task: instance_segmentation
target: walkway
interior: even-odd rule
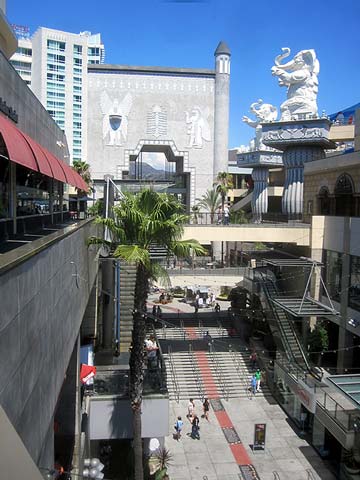
[[[190,437],[191,427],[190,423],[186,418],[188,400],[170,401],[169,435],[164,443],[173,455],[172,465],[168,468],[171,480],[246,480],[250,479],[273,480],[275,470],[279,475],[280,480],[308,480],[307,470],[311,470],[316,480],[335,480],[335,476],[329,471],[327,466],[310,445],[298,435],[282,409],[272,397],[260,395],[253,398],[233,398],[226,401],[217,389],[205,352],[195,350],[194,354],[205,390],[213,392],[211,401],[210,422],[200,419],[201,440],[195,440]],[[254,423],[266,423],[266,450],[254,453],[251,447],[254,440]],[[173,439],[173,426],[178,415],[182,416],[184,423],[183,435],[180,441]],[[195,328],[185,326],[187,337],[195,339],[197,335]],[[202,404],[196,399],[196,412],[200,418],[202,412]]]

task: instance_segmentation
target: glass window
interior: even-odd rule
[[[82,91],[82,87],[80,86],[74,85],[73,88],[74,93],[81,93]]]
[[[349,306],[354,309],[360,311],[360,257],[355,256],[351,256],[350,263],[350,275],[349,298]]]
[[[49,178],[41,174],[17,165],[16,170],[16,187],[17,215],[19,216],[41,214],[49,211]]]
[[[6,218],[10,216],[9,205],[9,196],[10,162],[6,159],[0,156],[0,218]],[[7,155],[5,148],[5,144],[0,136],[0,155]]]
[[[73,49],[74,54],[82,54],[82,46],[80,45],[75,45],[74,44]]]
[[[83,65],[82,64],[82,59],[80,58],[74,58],[73,61],[74,61],[74,65],[79,66]]]
[[[340,253],[328,250],[324,250],[324,263],[325,267],[323,271],[323,278],[328,290],[330,296],[333,300],[340,301],[341,286],[342,266],[342,256]]]
[[[81,95],[73,95],[73,101],[76,102],[81,103],[82,99]]]
[[[47,47],[49,50],[64,51],[65,51],[65,42],[61,42],[53,40],[48,39],[47,42]]]
[[[31,57],[32,55],[32,50],[31,48],[19,47],[17,50],[17,52],[21,55]]]

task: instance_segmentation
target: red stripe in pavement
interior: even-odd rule
[[[230,444],[230,448],[232,452],[236,462],[239,465],[247,465],[252,464],[252,462],[249,457],[246,451],[244,446],[241,444]]]
[[[217,389],[209,364],[206,352],[202,351],[196,351],[195,355],[202,379],[205,391],[214,392],[209,398],[214,398],[212,399],[220,398],[220,395]],[[240,443],[236,444],[230,444],[230,448],[233,454],[235,460],[238,465],[248,465],[252,463],[249,456],[246,451],[245,447]],[[235,430],[234,426],[226,411],[222,410],[223,411],[215,411],[214,413],[221,428],[232,428]],[[194,327],[185,327],[189,339],[194,339],[198,338],[196,331]]]
[[[201,351],[196,351],[198,352],[194,352],[197,362],[199,368],[201,373],[202,380],[203,386],[204,384],[205,396],[208,392],[208,398],[219,398],[220,396],[215,383],[209,364],[209,362],[205,352]]]
[[[190,340],[198,339],[198,338],[195,327],[186,327],[185,330],[187,335]]]

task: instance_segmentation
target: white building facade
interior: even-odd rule
[[[40,27],[31,38],[19,38],[19,49],[12,57],[11,62],[22,78],[26,82],[60,127],[66,133],[71,161],[87,161],[87,64],[103,63],[105,56],[104,46],[101,42],[100,34],[92,35],[89,31],[76,34]]]

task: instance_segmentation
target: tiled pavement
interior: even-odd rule
[[[261,480],[274,480],[273,471],[277,471],[281,480],[308,480],[306,469],[311,469],[316,480],[335,480],[336,478],[328,469],[326,465],[307,441],[297,435],[288,421],[285,413],[276,402],[270,404],[268,399],[261,397],[256,397],[252,400],[248,399],[230,399],[229,401],[221,400],[231,422],[239,436],[244,447]],[[178,405],[174,400],[170,405],[170,432],[172,433],[176,417],[182,415],[184,422],[183,436],[179,442],[173,439],[172,435],[166,438],[166,446],[173,455],[173,462],[169,469],[170,480],[241,480],[240,470],[230,446],[225,437],[213,410],[210,411],[210,422],[200,419],[200,440],[193,440],[188,434],[191,430],[190,424],[186,417],[187,405],[188,401],[181,401]],[[266,451],[253,453],[249,446],[253,443],[254,423],[266,423]],[[199,401],[196,407],[197,414],[202,413]]]

